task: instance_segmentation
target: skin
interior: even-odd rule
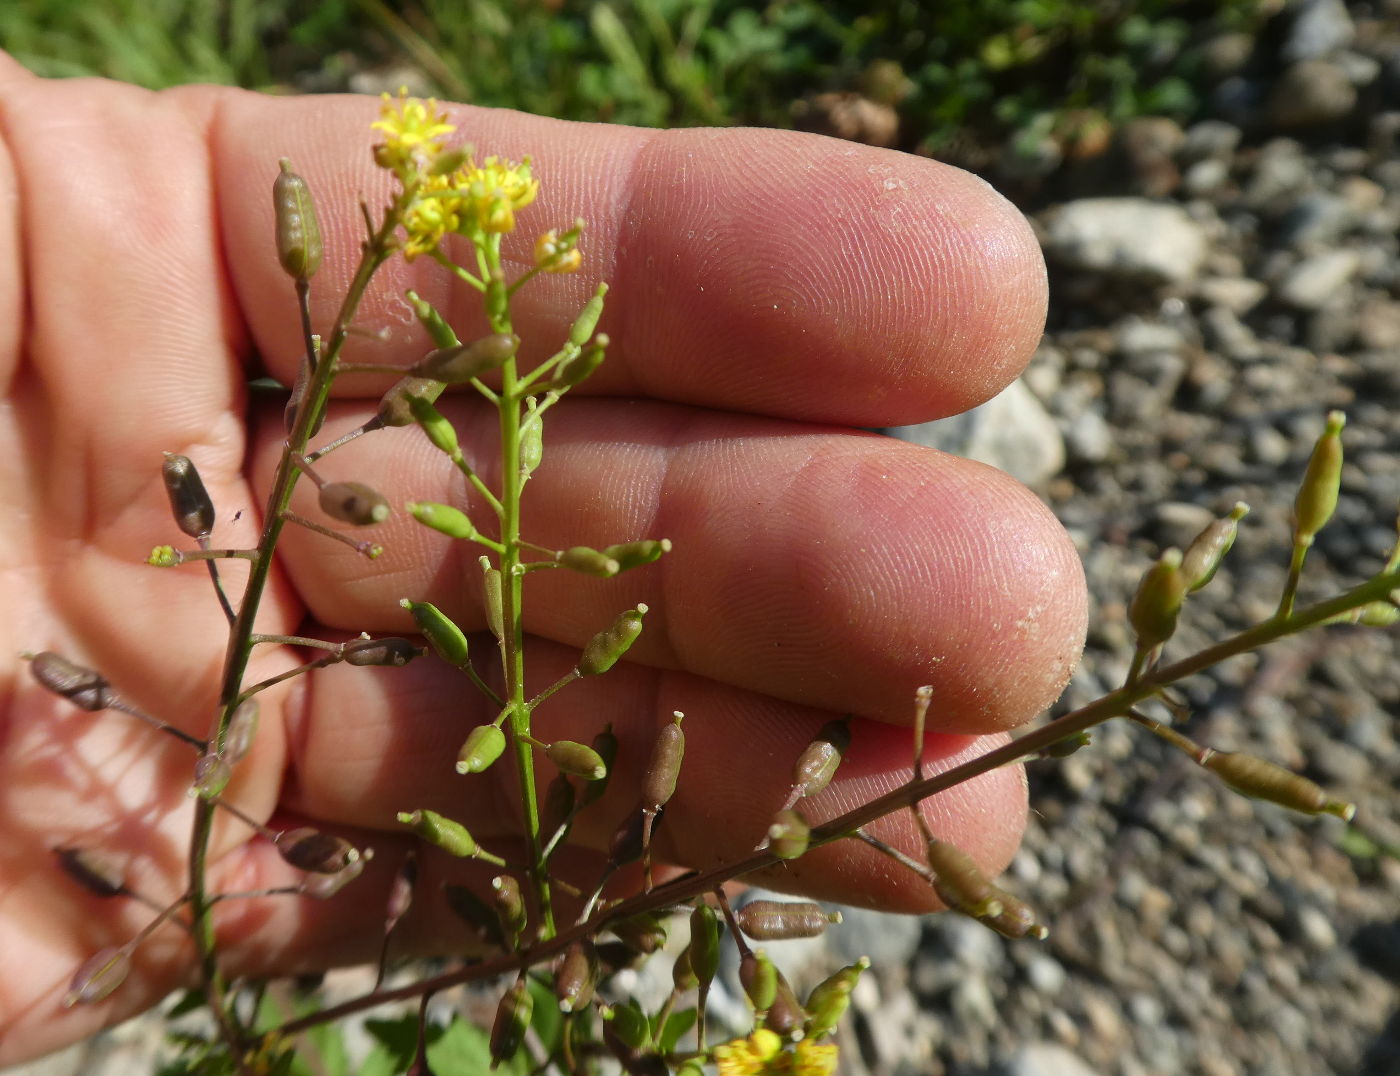
[[[1038,247],[1021,216],[977,179],[933,162],[806,135],[738,130],[657,132],[565,123],[497,111],[452,108],[459,138],[511,159],[533,154],[543,191],[506,244],[518,265],[539,231],[586,217],[583,271],[530,284],[515,307],[525,360],[549,354],[598,280],[612,283],[603,328],[615,341],[598,376],[548,418],[545,462],[527,488],[526,535],[548,548],[668,536],[676,551],[657,565],[608,582],[544,572],[527,583],[530,678],[541,687],[571,665],[588,637],[637,600],[652,606],[641,642],[613,673],[568,688],[538,714],[542,736],[588,739],[609,719],[623,742],[612,789],[579,824],[561,873],[587,886],[600,870],[599,848],[630,807],[654,731],[675,709],[687,713],[685,766],[656,847],[670,863],[706,867],[746,852],[786,794],[792,759],[829,715],[856,713],[854,744],[833,785],[807,808],[819,820],[897,785],[908,770],[913,690],[934,685],[925,765],[940,769],[991,747],[1057,697],[1080,651],[1086,606],[1079,563],[1065,533],[1031,494],[992,469],[861,431],[953,414],[991,396],[1021,371],[1041,332],[1047,289]],[[359,251],[358,197],[379,206],[391,187],[370,160],[375,102],[362,98],[279,100],[203,86],[158,93],[97,81],[42,82],[0,56],[0,610],[0,1066],[36,1056],[139,1011],[193,978],[192,945],[170,926],[139,948],[132,976],[107,1002],[65,1011],[60,1002],[75,968],[101,946],[121,944],[152,917],[139,903],[89,896],[56,868],[53,847],[102,848],[139,892],[167,902],[185,888],[192,750],[118,713],[88,714],[40,689],[15,654],[50,648],[103,671],[129,699],[198,736],[208,735],[225,644],[224,624],[200,566],[160,571],[140,563],[152,545],[177,540],[158,475],[162,450],[191,456],[220,509],[215,545],[252,546],[281,438],[281,399],[248,396],[246,381],[266,373],[289,383],[299,356],[293,291],[273,258],[271,185],[279,155],[291,157],[317,196],[328,256],[312,287],[316,328],[326,330]],[[333,667],[265,693],[257,748],[239,767],[229,797],[271,826],[323,826],[377,852],[369,871],[339,898],[230,901],[218,913],[223,960],[231,975],[290,972],[371,958],[378,948],[384,898],[408,840],[394,812],[429,806],[464,820],[483,844],[509,855],[513,791],[506,767],[464,779],[451,766],[467,730],[494,715],[453,671],[426,659],[400,671]],[[371,564],[329,540],[290,527],[259,628],[332,638],[410,630],[399,598],[433,599],[473,630],[482,628],[475,557],[398,515],[372,534],[389,552]],[[355,340],[352,359],[409,363],[429,347],[399,296],[413,286],[440,306],[465,339],[482,328],[473,298],[425,258],[383,274],[357,321],[383,338]],[[928,911],[938,905],[922,881],[861,846],[836,845],[763,879],[769,885],[894,911]],[[934,828],[994,872],[1010,859],[1025,819],[1024,779],[1010,768],[967,783],[923,805]],[[323,474],[372,483],[390,498],[464,501],[460,484],[415,429],[381,432],[325,459]],[[296,881],[268,843],[230,819],[216,831],[213,889],[246,890]],[[484,884],[491,874],[425,855],[417,903],[395,944],[422,952],[462,943],[437,893],[444,877]],[[351,428],[372,412],[385,380],[344,380],[325,433]],[[454,396],[443,408],[462,425],[467,454],[489,475],[494,449],[474,401]],[[260,647],[252,671],[260,679],[306,660],[286,647]],[[915,851],[909,817],[884,819],[878,832]],[[474,637],[480,667],[489,667],[490,642]],[[225,570],[236,601],[241,568]]]

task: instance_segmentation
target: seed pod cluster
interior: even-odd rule
[[[215,522],[215,508],[195,466],[188,457],[166,452],[162,468],[162,477],[173,515],[179,529],[188,536],[200,540],[208,539]]]

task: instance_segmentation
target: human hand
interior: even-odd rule
[[[607,582],[540,573],[527,602],[532,668],[546,684],[619,609],[643,600],[654,610],[627,666],[570,688],[538,714],[544,735],[586,739],[610,720],[622,741],[614,783],[595,818],[581,816],[567,870],[587,883],[602,869],[596,851],[635,795],[626,786],[673,709],[686,712],[686,763],[657,845],[669,862],[706,867],[748,852],[783,796],[794,757],[830,713],[857,714],[852,751],[812,814],[827,818],[894,786],[908,770],[913,689],[934,685],[930,770],[967,759],[1050,702],[1068,677],[1082,638],[1085,600],[1077,557],[1053,518],[1026,490],[988,468],[859,431],[954,413],[991,395],[1020,370],[1041,330],[1046,292],[1039,252],[1023,220],[975,178],[928,161],[809,136],[769,131],[639,131],[460,108],[458,133],[488,153],[533,158],[544,186],[534,230],[587,218],[583,272],[535,281],[514,303],[525,359],[546,355],[599,279],[609,280],[609,361],[549,422],[547,454],[527,496],[527,534],[553,546],[667,536],[676,547],[660,564]],[[75,968],[97,949],[129,939],[152,915],[128,899],[97,900],[61,874],[52,848],[97,848],[123,862],[132,889],[169,902],[185,888],[192,751],[117,713],[84,714],[35,686],[14,654],[50,648],[102,671],[124,695],[184,730],[208,735],[227,635],[203,571],[146,568],[144,553],[174,534],[159,475],[162,450],[194,458],[220,512],[216,544],[251,547],[282,437],[281,400],[247,399],[245,382],[266,372],[290,384],[302,349],[291,290],[273,255],[270,186],[279,156],[290,157],[317,195],[328,257],[312,288],[315,325],[327,326],[359,251],[358,197],[377,205],[388,188],[367,152],[374,102],[351,98],[280,100],[199,86],[156,95],[110,82],[42,82],[0,56],[0,114],[9,153],[0,164],[0,373],[4,382],[0,609],[0,815],[0,1065],[54,1048],[141,1009],[193,977],[191,944],[170,926],[143,944],[130,979],[104,1004],[64,1011],[60,1001]],[[451,765],[466,730],[492,716],[453,671],[426,660],[397,671],[334,667],[265,693],[258,743],[227,795],[254,818],[327,827],[377,851],[370,869],[338,898],[229,901],[218,909],[221,956],[232,974],[286,974],[371,957],[379,944],[385,890],[408,840],[394,813],[428,806],[464,819],[488,847],[513,832],[509,782],[457,776]],[[408,630],[399,598],[432,599],[467,625],[482,626],[472,561],[400,515],[374,534],[387,552],[372,564],[314,534],[288,532],[259,630],[329,637]],[[471,336],[474,304],[423,259],[384,271],[357,320],[386,336],[352,343],[354,360],[408,363],[428,348],[400,296],[413,286]],[[925,884],[845,842],[814,852],[764,880],[821,897],[909,912],[936,905]],[[933,828],[994,870],[1012,855],[1025,815],[1021,774],[1005,768],[927,802]],[[439,455],[412,431],[388,431],[326,457],[325,473],[371,483],[392,501],[462,499]],[[261,890],[295,877],[268,844],[231,819],[217,831],[214,889]],[[459,938],[438,900],[419,899],[402,944],[425,951]],[[324,435],[354,427],[372,411],[384,384],[346,379]],[[259,651],[251,678],[277,674],[303,659],[276,647]],[[459,866],[427,860],[420,894]],[[470,431],[473,402],[458,397],[442,407]],[[886,839],[913,841],[907,817],[882,822]],[[463,447],[488,462],[493,449],[484,433]]]

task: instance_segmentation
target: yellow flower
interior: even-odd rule
[[[417,171],[426,169],[444,148],[443,137],[455,131],[455,126],[447,122],[445,113],[440,112],[435,99],[424,100],[407,96],[406,88],[401,88],[397,100],[386,93],[382,95],[380,118],[370,126],[385,133],[385,141],[374,147],[375,160],[380,166],[395,173],[406,184]]]
[[[451,187],[448,177],[432,175],[424,182],[417,195],[405,210],[402,223],[407,237],[403,250],[404,258],[411,261],[419,255],[433,251],[446,234],[457,231],[461,222],[462,199]]]
[[[746,1039],[738,1039],[714,1048],[714,1059],[718,1062],[719,1076],[786,1076],[791,1070],[790,1063],[793,1056],[782,1052],[782,1040],[773,1032],[767,1029],[757,1029]]]
[[[453,175],[454,184],[463,199],[462,221],[459,230],[501,233],[512,231],[515,225],[515,213],[531,204],[538,193],[539,183],[533,178],[529,158],[518,164],[491,155],[479,166],[469,158],[465,167]]]
[[[575,245],[578,237],[577,228],[561,239],[557,230],[552,229],[536,238],[534,248],[535,264],[543,272],[557,274],[566,274],[575,272],[581,267],[582,255]]]
[[[793,1076],[834,1076],[839,1058],[839,1050],[835,1043],[819,1043],[814,1040],[804,1039],[795,1044]]]

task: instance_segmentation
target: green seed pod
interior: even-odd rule
[[[834,775],[851,741],[849,715],[825,723],[801,753],[795,765],[793,779],[794,789],[801,796],[813,795],[825,788]]]
[[[222,753],[230,764],[235,764],[244,758],[252,748],[255,739],[260,713],[260,702],[255,698],[246,698],[234,709],[225,731]]]
[[[674,1072],[674,1076],[705,1076],[705,1070],[703,1064],[697,1059],[689,1059],[682,1063]]]
[[[599,974],[599,961],[595,946],[585,939],[572,943],[555,962],[553,986],[560,1010],[566,1013],[582,1011],[592,1000]]]
[[[797,998],[794,991],[781,972],[776,972],[776,990],[775,995],[765,1014],[763,1023],[766,1028],[785,1038],[789,1037],[805,1023],[806,1013]]]
[[[739,973],[740,982],[749,1001],[756,1012],[764,1013],[774,1004],[778,990],[778,970],[762,949],[745,953],[741,958]]]
[[[483,589],[484,605],[488,627],[492,634],[499,642],[503,642],[505,634],[504,623],[503,578],[500,570],[491,566],[487,557],[483,556],[479,562],[483,571]]]
[[[934,886],[935,892],[948,908],[978,918],[998,915],[1003,909],[997,889],[986,877],[970,856],[952,844],[936,840],[927,842],[926,853],[929,866],[935,877]]]
[[[208,800],[216,799],[227,787],[232,775],[232,766],[222,754],[210,752],[203,755],[197,760],[194,770],[194,780],[189,792],[190,796]]]
[[[682,714],[676,712],[672,721],[664,725],[657,735],[644,777],[641,797],[643,809],[654,813],[664,807],[674,793],[677,784],[685,750],[685,737],[681,726]]]
[[[65,1007],[90,1004],[103,1000],[115,991],[127,977],[131,967],[130,952],[124,947],[119,949],[109,947],[101,949],[81,965],[75,973],[63,1001]]]
[[[463,921],[478,932],[489,944],[499,948],[504,947],[505,941],[498,918],[493,908],[465,886],[448,883],[443,889],[445,898],[451,910]]]
[[[827,925],[841,922],[840,912],[827,912],[814,902],[788,902],[763,899],[749,902],[735,915],[738,925],[745,935],[756,941],[785,940],[816,937],[823,933]]]
[[[511,987],[503,997],[498,1007],[490,1038],[491,1070],[495,1070],[499,1063],[513,1057],[522,1045],[532,1017],[533,997],[530,993],[525,978],[521,976]]]
[[[501,366],[513,356],[520,340],[512,334],[496,333],[483,337],[468,344],[437,349],[409,368],[409,375],[452,384],[464,383],[480,377]]]
[[[1239,523],[1250,510],[1244,502],[1237,502],[1229,515],[1213,521],[1188,545],[1182,560],[1182,573],[1190,592],[1197,591],[1210,582],[1224,557],[1228,553],[1236,538]]]
[[[328,482],[319,489],[318,498],[321,509],[330,517],[355,526],[366,526],[382,523],[390,514],[391,510],[386,498],[370,487],[360,482]]]
[[[460,342],[455,332],[445,321],[436,309],[413,290],[408,290],[406,296],[417,318],[427,332],[437,348],[444,349],[458,346]]]
[[[603,730],[594,736],[591,746],[603,761],[607,769],[607,773],[601,780],[589,783],[583,788],[582,805],[587,806],[595,802],[606,791],[612,772],[618,749],[618,741],[609,723]]]
[[[1145,651],[1158,646],[1167,641],[1174,632],[1187,588],[1187,580],[1182,568],[1182,553],[1174,547],[1164,551],[1156,562],[1145,572],[1128,609],[1128,619],[1136,634],[1138,647]]]
[[[505,935],[509,937],[516,937],[524,930],[527,923],[527,912],[519,882],[513,875],[503,874],[492,878],[493,895],[492,900],[498,920]]]
[[[617,1038],[630,1049],[636,1050],[643,1049],[650,1045],[650,1026],[646,1016],[635,1002],[629,1001],[615,1004],[604,1014],[606,1027],[610,1027]]]
[[[71,847],[53,849],[53,853],[62,870],[74,881],[90,894],[104,899],[128,894],[123,873],[116,865],[100,853],[90,849]]]
[[[547,786],[540,810],[540,820],[541,832],[547,843],[561,827],[566,825],[572,813],[576,800],[576,793],[573,785],[566,775],[561,773],[555,776]]]
[[[434,811],[421,809],[410,812],[400,812],[396,817],[400,823],[410,826],[416,835],[455,856],[466,858],[474,857],[478,850],[477,844],[465,826]]]
[[[720,960],[720,939],[717,913],[710,905],[701,903],[693,910],[690,917],[691,937],[689,952],[691,968],[702,986],[707,986],[714,978],[718,971]]]
[[[1205,756],[1198,760],[1203,767],[1217,774],[1227,786],[1248,797],[1272,802],[1299,812],[1314,815],[1328,812],[1349,821],[1355,814],[1355,805],[1334,800],[1318,785],[1304,777],[1259,757],[1235,752],[1217,752],[1206,748]]]
[[[462,540],[471,540],[478,532],[467,516],[456,508],[433,502],[409,502],[406,506],[407,511],[420,523],[449,537]]]
[[[568,339],[572,345],[582,348],[593,335],[602,314],[608,287],[607,283],[601,283],[593,296],[587,301],[571,327]]]
[[[279,263],[287,274],[299,282],[306,282],[317,270],[323,258],[323,244],[313,199],[306,181],[293,171],[289,160],[284,158],[279,161],[279,173],[274,182],[275,232]]]
[[[1355,622],[1370,627],[1388,627],[1400,620],[1400,607],[1388,601],[1378,601],[1365,604],[1359,611]]]
[[[617,562],[619,572],[655,562],[664,554],[671,551],[672,544],[669,539],[648,539],[610,545],[600,552],[603,556]]]
[[[437,410],[431,399],[425,396],[409,395],[407,398],[408,406],[414,420],[437,449],[450,457],[455,458],[461,454],[457,433],[451,422]]]
[[[673,963],[672,971],[673,987],[677,992],[682,993],[697,988],[700,982],[690,963],[690,950],[688,946],[678,954]]]
[[[608,670],[623,656],[641,633],[643,617],[649,608],[644,604],[639,602],[636,607],[620,614],[611,626],[593,637],[584,649],[576,669],[580,676],[598,675]]]
[[[607,775],[607,768],[601,757],[589,747],[575,741],[561,740],[553,743],[545,750],[545,754],[556,767],[563,773],[590,781],[598,780]]]
[[[484,724],[473,729],[461,748],[456,765],[457,772],[462,774],[483,772],[499,758],[504,750],[506,744],[504,732],[494,724]]]
[[[469,644],[465,635],[457,625],[436,607],[426,602],[415,602],[404,598],[399,604],[411,613],[418,628],[438,656],[455,667],[464,668],[468,661]]]
[[[302,827],[278,833],[275,838],[275,845],[280,856],[289,864],[297,869],[319,874],[336,874],[361,858],[361,854],[353,845],[341,838],[309,827]]]
[[[521,420],[519,428],[519,461],[520,473],[527,478],[536,470],[542,460],[543,446],[543,421],[536,402],[533,397],[527,400],[527,410]]]
[[[211,534],[215,521],[215,511],[213,503],[194,464],[187,456],[165,453],[162,476],[173,516],[180,530],[190,538],[205,539]]]
[[[1311,545],[1314,537],[1330,519],[1335,510],[1339,493],[1343,461],[1341,433],[1347,419],[1340,410],[1328,413],[1325,431],[1316,442],[1294,505],[1294,542],[1298,545]]]
[[[767,832],[768,850],[781,859],[788,860],[800,857],[808,848],[810,837],[810,828],[800,813],[791,809],[777,812]]]
[[[357,639],[343,644],[340,652],[345,662],[350,665],[364,667],[401,667],[424,654],[425,650],[406,638],[396,637],[388,637],[379,639]]]
[[[604,360],[606,349],[610,341],[606,334],[600,334],[592,343],[571,359],[564,361],[557,369],[550,386],[552,390],[561,391],[581,383],[594,373]]]
[[[858,962],[841,969],[816,986],[808,996],[805,1007],[809,1015],[805,1027],[805,1037],[813,1039],[832,1034],[848,1007],[851,995],[862,973],[869,968],[871,961],[863,956]]]
[[[997,913],[979,917],[983,923],[1003,936],[1013,939],[1019,939],[1029,936],[1039,939],[1043,939],[1048,936],[1048,929],[1036,921],[1035,912],[1023,901],[1006,891],[996,887],[996,898],[1002,907]]]
[[[87,711],[99,711],[107,708],[118,700],[115,692],[111,691],[109,682],[96,671],[80,666],[53,652],[43,651],[33,656],[29,664],[31,674],[43,687]]]
[[[563,566],[579,573],[604,578],[615,576],[620,570],[619,562],[606,554],[585,546],[576,546],[563,551],[559,558],[559,563]]]
[[[379,426],[396,428],[411,425],[416,421],[408,403],[411,397],[420,397],[433,403],[441,394],[445,387],[443,382],[421,377],[405,376],[394,384],[381,398],[375,418]]]
[[[625,945],[638,952],[648,954],[654,953],[664,946],[667,938],[667,929],[663,919],[651,914],[641,914],[613,923],[609,928]]]

